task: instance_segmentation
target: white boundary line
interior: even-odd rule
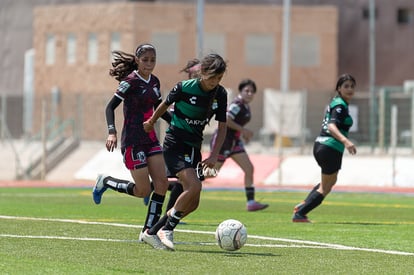
[[[250,244],[246,244],[246,246],[257,247],[269,247],[290,248],[294,247],[307,248],[332,249],[339,250],[347,250],[362,251],[378,253],[398,255],[414,256],[414,253],[401,251],[377,249],[364,248],[325,243],[301,240],[269,237],[253,235],[249,235],[248,238],[252,239],[256,239],[292,243],[289,245],[284,245],[276,244],[272,245],[266,244],[262,245]],[[143,226],[117,223],[99,222],[84,221],[82,220],[59,219],[26,217],[0,215],[0,219],[17,220],[23,220],[44,221],[55,222],[70,223],[94,225],[102,225],[119,227],[140,228]],[[0,234],[0,237],[9,238],[20,238],[43,239],[75,240],[88,241],[126,242],[137,242],[137,240],[132,241],[130,240],[110,239],[96,238],[74,237],[46,236],[33,236],[9,234]],[[184,230],[176,229],[177,232],[183,232],[197,234],[205,234],[214,235],[215,232],[191,230]],[[205,242],[196,244],[211,245],[216,243],[203,243]]]

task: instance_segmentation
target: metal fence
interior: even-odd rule
[[[41,101],[46,97],[47,107],[47,120],[65,121],[69,119],[74,121],[77,133],[82,140],[104,140],[107,134],[104,109],[113,92],[108,92],[104,94],[63,94],[56,98],[51,95],[35,97],[33,103],[33,112],[31,116],[24,115],[23,98],[15,96],[5,96],[1,97],[0,112],[1,116],[0,127],[1,139],[6,138],[5,134],[6,127],[12,138],[19,139],[29,136],[34,136],[41,130]],[[357,145],[369,146],[375,149],[379,149],[386,153],[392,144],[392,129],[394,120],[396,132],[396,147],[413,149],[413,94],[404,92],[402,87],[386,87],[377,90],[375,101],[375,118],[370,118],[370,98],[368,92],[357,92],[352,103],[356,111],[355,117],[356,129],[350,133],[350,138],[354,140]],[[319,133],[326,105],[334,94],[333,92],[313,92],[307,92],[306,99],[302,107],[305,113],[302,127],[306,130],[302,139],[306,144],[298,144],[304,146],[311,145],[314,139]],[[260,141],[262,137],[259,133],[264,124],[263,118],[258,121],[253,121],[249,127],[256,131],[255,140]],[[121,129],[123,122],[122,106],[116,109],[116,126]],[[29,132],[22,127],[29,123],[23,123],[23,117],[31,117],[33,127]],[[253,112],[257,114],[263,110],[264,98],[256,98],[262,102],[257,104]],[[397,116],[393,119],[391,110],[393,105],[397,112]],[[373,129],[375,133],[375,140],[371,140],[370,133]],[[276,133],[272,133],[271,138],[275,137]]]

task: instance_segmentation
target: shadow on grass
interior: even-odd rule
[[[199,253],[213,254],[222,255],[228,257],[243,257],[250,256],[267,257],[271,257],[280,256],[282,255],[271,253],[262,253],[244,252],[239,250],[237,251],[214,250],[201,250],[180,248],[176,251],[182,252]],[[178,242],[174,244],[183,245],[190,245],[199,246],[212,245],[216,245],[212,243],[189,242]]]
[[[363,226],[370,225],[374,225],[376,226],[381,225],[379,226],[388,225],[400,225],[403,223],[393,222],[386,222],[380,223],[382,222],[318,222],[318,224],[336,224],[353,225],[365,225]]]

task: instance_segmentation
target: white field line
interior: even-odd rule
[[[401,251],[377,249],[364,248],[317,242],[311,241],[280,238],[269,237],[253,235],[249,235],[248,239],[256,239],[292,243],[288,245],[272,244],[246,244],[246,246],[259,247],[269,247],[290,248],[294,247],[307,248],[331,249],[340,250],[350,250],[371,252],[387,254],[400,255],[414,256],[414,253]],[[80,220],[60,219],[25,217],[0,215],[0,219],[19,220],[27,220],[40,221],[57,222],[83,224],[92,225],[102,225],[119,227],[138,228],[143,228],[139,225],[122,224],[120,223],[96,222],[86,221]],[[138,241],[100,238],[72,237],[50,236],[33,236],[9,234],[0,234],[0,237],[9,238],[21,238],[44,239],[74,240],[89,241],[125,242],[134,242]],[[184,230],[176,229],[177,232],[214,235],[215,232],[191,230]],[[211,245],[216,243],[204,243],[196,243],[194,244]],[[182,242],[182,244],[187,244],[186,242]],[[177,242],[178,245],[181,242]]]

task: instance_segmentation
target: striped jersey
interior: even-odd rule
[[[201,89],[201,84],[199,79],[191,79],[179,82],[170,92],[166,98],[166,104],[170,105],[174,103],[174,110],[169,128],[167,130],[168,138],[174,138],[176,142],[183,142],[193,147],[201,148],[203,139],[203,132],[205,127],[209,122],[214,114],[215,120],[221,122],[226,122],[227,96],[226,90],[220,85],[210,91],[206,92]]]

